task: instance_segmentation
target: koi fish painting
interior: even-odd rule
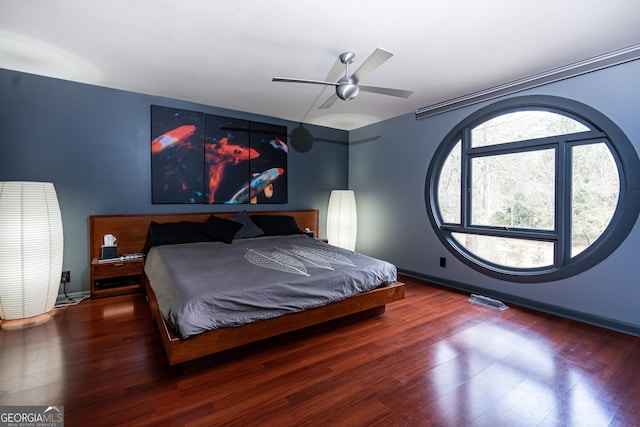
[[[151,143],[151,150],[152,154],[163,150],[164,149],[187,140],[196,130],[196,126],[192,125],[183,125],[164,134],[154,139]]]
[[[152,182],[152,203],[204,203],[204,173],[203,169],[204,133],[204,115],[199,112],[152,106],[151,111],[151,141],[150,145]]]
[[[287,203],[287,127],[158,106],[151,106],[151,141],[150,145],[152,173],[152,203],[209,203],[244,204]]]
[[[252,178],[241,187],[232,197],[232,198],[226,202],[232,204],[244,203],[248,200],[253,204],[257,204],[257,197],[261,192],[268,198],[272,198],[274,194],[274,189],[273,182],[277,179],[284,173],[284,169],[280,168],[271,168],[259,174],[254,174]]]
[[[225,177],[225,172],[227,168],[236,166],[253,159],[257,159],[260,155],[258,151],[252,148],[240,145],[230,144],[227,137],[220,139],[217,143],[205,144],[205,159],[208,170],[208,199],[209,203],[215,203],[215,196],[222,181]]]

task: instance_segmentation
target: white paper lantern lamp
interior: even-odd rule
[[[328,208],[327,227],[327,236],[329,244],[353,251],[355,250],[357,233],[357,213],[354,190],[333,190],[330,195]]]
[[[52,183],[34,182],[0,182],[0,319],[7,320],[24,319],[45,314],[53,309],[56,301],[61,279],[63,256],[63,231],[61,215],[56,192]]]

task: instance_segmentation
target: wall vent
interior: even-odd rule
[[[489,297],[480,295],[472,294],[469,300],[471,303],[492,308],[498,310],[502,311],[510,308],[500,301]]]

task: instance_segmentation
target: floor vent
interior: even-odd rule
[[[502,311],[510,308],[500,301],[486,296],[472,294],[469,300],[471,303],[492,308],[498,310]]]

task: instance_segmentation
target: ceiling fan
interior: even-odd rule
[[[378,47],[360,66],[353,74],[349,75],[349,64],[353,63],[355,56],[354,52],[348,52],[342,53],[339,57],[340,61],[345,65],[345,75],[336,82],[331,82],[315,80],[279,77],[274,77],[271,81],[278,82],[285,82],[302,83],[335,86],[335,93],[324,102],[319,108],[322,109],[330,108],[337,99],[350,100],[356,97],[360,91],[368,92],[404,98],[408,98],[414,92],[410,91],[380,87],[360,85],[359,82],[368,74],[377,68],[393,56],[393,53]]]

